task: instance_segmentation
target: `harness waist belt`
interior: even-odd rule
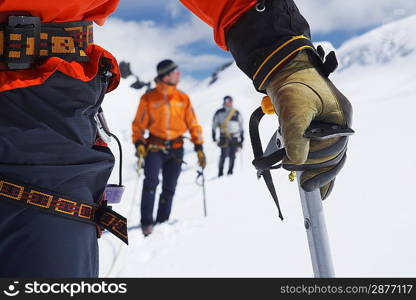
[[[84,51],[89,45],[93,43],[93,21],[83,21],[56,23],[41,23],[40,18],[31,16],[8,16],[8,24],[0,24],[0,62],[4,63],[9,70],[26,69],[33,67],[40,60],[50,57],[58,57],[68,61],[88,62],[89,58]]]
[[[163,146],[167,148],[169,148],[175,146],[181,146],[183,143],[183,136],[170,140],[163,139],[159,137],[152,135],[151,134],[147,140],[147,142],[150,144],[154,144]]]
[[[106,201],[102,201],[101,205],[87,203],[82,201],[76,200],[42,188],[17,181],[0,177],[0,200],[4,200],[18,204],[29,206],[47,213],[53,214],[79,221],[96,225],[108,230],[128,245],[127,219],[115,212],[107,205]]]

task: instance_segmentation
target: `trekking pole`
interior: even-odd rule
[[[314,274],[316,278],[328,278],[335,277],[335,275],[329,243],[328,233],[327,231],[321,196],[319,188],[315,189],[310,192],[305,191],[301,186],[301,180],[302,172],[297,171],[297,177],[298,185],[301,201],[302,209],[304,217],[304,224],[307,234],[309,248]],[[344,128],[334,124],[315,122],[306,130],[304,136],[312,140],[323,140],[335,137],[344,137],[354,134],[353,130],[349,128]]]
[[[141,170],[143,169],[144,165],[144,159],[142,157],[138,157],[138,159],[136,165],[136,170],[138,177],[139,180],[141,176]]]
[[[200,176],[202,179],[202,183],[200,184],[197,182],[198,185],[202,186],[203,196],[203,202],[204,212],[204,216],[207,217],[207,213],[206,198],[205,180],[204,173],[202,169],[201,170],[197,170],[197,181]]]
[[[329,245],[329,241],[325,221],[320,190],[316,189],[310,192],[306,192],[301,186],[301,180],[302,172],[297,172],[299,190],[304,218],[304,224],[306,229],[313,270],[315,277],[335,277]],[[250,137],[253,149],[254,157],[253,164],[256,168],[258,178],[263,177],[272,197],[275,202],[279,212],[279,216],[283,221],[283,218],[273,182],[271,178],[270,171],[274,169],[278,169],[283,167],[282,161],[285,155],[285,145],[279,128],[274,134],[270,140],[264,152],[262,146],[258,127],[264,113],[260,106],[252,115],[250,119]],[[304,137],[313,140],[321,141],[329,138],[340,137],[346,138],[354,133],[353,129],[339,125],[313,121],[305,132]]]
[[[302,172],[297,172],[297,179],[301,201],[302,209],[304,217],[304,224],[307,234],[309,248],[314,274],[316,278],[331,278],[335,276],[331,253],[323,208],[322,201],[319,189],[316,189],[311,192],[307,192],[301,187],[300,180]]]

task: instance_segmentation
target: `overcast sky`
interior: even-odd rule
[[[117,10],[111,17],[121,19],[121,21],[134,21],[134,23],[129,23],[130,33],[134,31],[136,36],[129,38],[139,44],[137,48],[145,48],[153,54],[149,58],[154,65],[157,61],[167,57],[174,59],[180,64],[185,75],[200,79],[209,75],[216,67],[232,59],[229,54],[217,48],[213,42],[211,29],[196,18],[188,11],[182,5],[178,0],[121,0]],[[416,13],[416,0],[295,0],[301,12],[311,25],[313,41],[328,40],[338,47],[345,41],[378,26]],[[124,25],[118,21],[121,32]]]

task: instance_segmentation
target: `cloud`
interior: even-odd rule
[[[162,15],[168,15],[174,19],[182,17],[189,13],[178,0],[121,0],[117,9],[117,13],[123,15],[127,14],[130,15],[133,11],[138,15],[148,15],[149,17],[153,17],[157,14]]]
[[[373,28],[381,25],[416,13],[416,1],[414,0],[353,0],[294,0],[299,8],[310,24],[314,33],[329,33],[333,31],[348,31],[353,32],[359,30]],[[178,20],[189,17],[189,13],[178,0],[122,0],[119,6],[120,12],[126,12],[137,11],[142,16],[149,16],[148,19],[153,19],[157,15],[166,15],[176,20]]]
[[[352,31],[366,29],[378,26],[416,13],[416,0],[410,0],[354,0],[342,1],[340,0],[295,0],[301,12],[310,24],[313,33],[328,33],[335,30]]]
[[[116,18],[110,18],[103,27],[96,26],[94,34],[95,36],[95,42],[109,51],[120,61],[124,60],[131,63],[132,70],[135,74],[139,75],[141,80],[152,80],[156,75],[156,65],[160,60],[168,58],[172,59],[177,62],[181,70],[188,76],[195,72],[203,70],[213,71],[214,69],[230,59],[226,57],[209,54],[199,51],[192,53],[192,46],[199,43],[203,44],[211,41],[212,35],[211,29],[195,17],[190,17],[183,21],[171,27],[150,21],[134,22],[136,21],[126,21]]]
[[[166,7],[170,14],[172,18],[178,18],[184,16],[187,12],[184,8],[184,7],[179,1],[175,0],[169,0],[166,6]]]
[[[131,9],[159,9],[165,7],[166,3],[166,1],[172,2],[174,0],[150,0],[152,1],[144,0],[120,0],[119,7],[125,7]]]
[[[158,61],[167,58],[175,60],[188,77],[196,74],[200,71],[205,74],[214,70],[220,65],[230,60],[229,56],[222,56],[211,52],[215,47],[212,38],[212,29],[186,10],[178,0],[121,0],[118,13],[114,14],[122,18],[129,14],[129,19],[138,20],[129,22],[120,19],[110,18],[103,29],[96,27],[96,41],[109,50],[120,60],[126,60],[132,62],[132,70],[146,80],[151,80],[155,75],[155,66]],[[359,0],[342,1],[338,0],[295,0],[299,8],[310,24],[313,34],[322,33],[330,33],[337,30],[351,32],[351,33],[375,27],[394,20],[416,13],[416,0],[410,0]]]

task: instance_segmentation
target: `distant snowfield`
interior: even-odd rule
[[[206,81],[188,92],[194,105],[199,121],[203,124],[208,165],[205,172],[206,180],[208,217],[203,216],[202,188],[196,185],[196,155],[191,144],[187,141],[185,162],[174,200],[171,218],[176,223],[157,226],[151,236],[144,238],[138,228],[129,232],[129,246],[122,245],[112,234],[105,234],[100,240],[100,277],[309,277],[313,276],[300,202],[296,183],[289,182],[286,171],[275,171],[273,175],[285,219],[282,223],[278,218],[276,208],[263,182],[256,179],[255,169],[251,164],[253,157],[248,135],[248,120],[251,113],[259,104],[262,96],[254,91],[250,81],[234,65],[221,73],[218,82],[207,88]],[[388,60],[353,64],[331,77],[334,82],[353,104],[354,110],[353,129],[357,132],[350,140],[347,163],[337,180],[333,193],[324,205],[335,270],[337,277],[416,277],[415,213],[416,209],[414,190],[416,107],[415,96],[416,54],[410,51],[406,56],[399,55]],[[113,206],[115,210],[128,217],[130,226],[139,222],[139,207],[143,176],[139,180],[135,168],[134,148],[131,143],[131,124],[141,94],[129,87],[133,78],[122,81],[118,89],[107,96],[103,107],[110,126],[123,142],[124,159],[123,164],[124,183],[127,189],[122,203]],[[220,106],[222,97],[228,94],[234,97],[236,107],[242,112],[247,126],[246,141],[242,153],[238,154],[234,176],[210,181],[217,172],[219,151],[210,138],[211,117]],[[261,127],[265,143],[277,127],[277,116],[267,116]],[[416,17],[411,17],[392,26],[378,30],[406,30],[409,36],[416,23]],[[363,43],[373,43],[370,37],[364,41],[356,41],[356,49],[364,47]],[[349,55],[352,50],[339,49],[340,55]],[[117,166],[112,175],[112,182],[117,182]],[[118,156],[116,145],[112,143],[113,152]]]

